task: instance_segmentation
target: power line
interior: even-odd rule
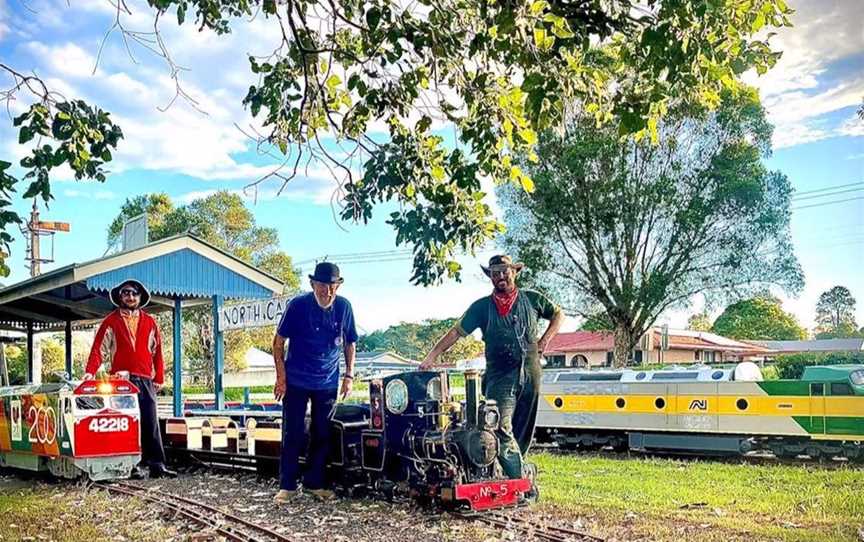
[[[864,196],[857,196],[859,197],[848,198],[840,200],[826,202],[822,202],[818,203],[795,207],[792,207],[790,210],[794,211],[811,208],[819,207],[836,204],[844,203],[859,200],[864,200]]]
[[[853,186],[864,185],[864,181],[858,181],[860,182],[855,182],[836,186],[797,192],[792,196],[793,199],[803,195],[834,190]]]
[[[833,196],[846,193],[855,192],[859,192],[864,190],[864,186],[857,188],[851,188],[849,189],[810,195],[802,197],[792,197],[791,200],[794,201],[806,200]]]

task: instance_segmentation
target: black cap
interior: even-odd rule
[[[335,264],[330,262],[321,262],[317,264],[313,275],[309,275],[309,278],[318,282],[332,284],[342,283],[344,280],[340,275],[339,267]]]

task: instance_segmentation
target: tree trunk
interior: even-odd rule
[[[632,329],[624,324],[619,323],[615,325],[614,338],[613,367],[619,368],[627,366],[631,358],[631,353],[635,345],[636,340]]]

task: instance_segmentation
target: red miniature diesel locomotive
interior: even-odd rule
[[[108,380],[91,380],[77,384],[70,382],[4,387],[0,389],[0,466],[37,471],[48,471],[59,477],[76,478],[85,475],[93,481],[123,478],[128,478],[141,456],[139,422],[140,418],[136,387],[126,379],[113,377]]]

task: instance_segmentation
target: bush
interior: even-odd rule
[[[790,354],[778,356],[775,364],[777,369],[778,377],[782,379],[800,379],[804,373],[804,368],[808,366],[821,365],[860,364],[864,365],[864,352],[832,352],[828,353],[808,353]]]

